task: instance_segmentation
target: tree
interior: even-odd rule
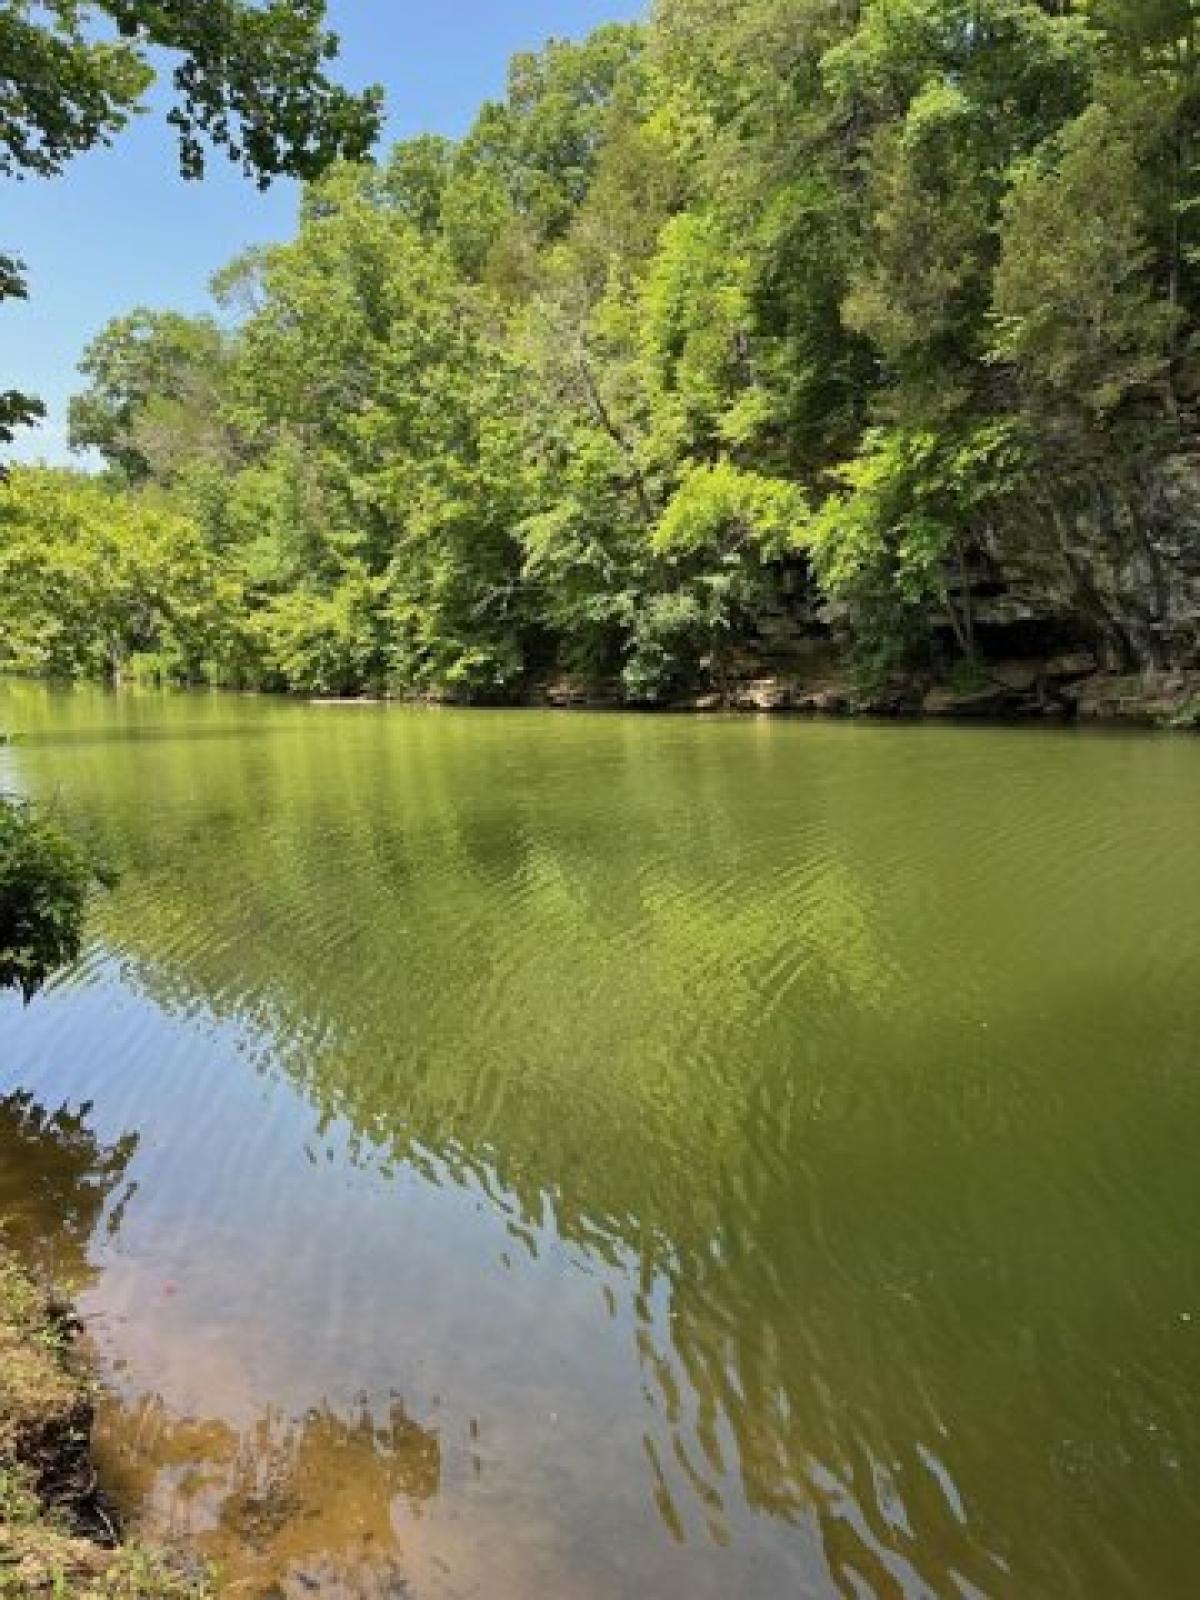
[[[89,381],[88,389],[72,398],[69,411],[69,439],[73,449],[95,448],[126,482],[170,482],[184,459],[203,454],[222,456],[227,440],[218,418],[226,342],[214,319],[139,309],[110,323],[85,350],[78,369]],[[172,444],[166,449],[158,442],[165,434]]]
[[[580,43],[552,39],[541,52],[517,54],[510,64],[507,99],[485,104],[459,152],[459,171],[467,176],[486,170],[498,176],[517,215],[526,219],[540,241],[562,236],[588,192],[605,139],[610,112],[619,95],[636,93],[634,79],[643,41],[643,31],[635,25],[613,23],[602,26]]]
[[[1007,199],[1002,253],[995,276],[996,355],[1017,365],[1044,393],[1104,417],[1133,392],[1162,382],[1166,375],[1174,329],[1180,315],[1155,282],[1155,257],[1136,145],[1106,106],[1093,105],[1067,128],[1041,161],[1022,166]]]
[[[552,672],[589,674],[638,702],[727,686],[802,629],[830,628],[875,670],[981,669],[1004,616],[1025,615],[1123,664],[1189,666],[1199,659],[1193,523],[1200,428],[1200,97],[1195,0],[660,0],[646,25],[613,27],[515,59],[505,98],[484,106],[465,138],[405,140],[378,168],[340,162],[306,187],[297,237],[237,259],[213,286],[230,325],[141,310],[105,329],[84,358],[87,387],[72,411],[76,439],[102,449],[114,470],[104,493],[17,474],[0,527],[0,639],[23,669],[136,673],[298,690],[511,697]]]
[[[0,664],[6,669],[58,677],[89,677],[119,682],[133,671],[185,684],[225,676],[224,667],[237,658],[241,647],[239,615],[244,603],[235,577],[219,568],[194,521],[169,504],[125,495],[101,481],[48,470],[20,469],[0,498]]]

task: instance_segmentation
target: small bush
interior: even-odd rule
[[[86,900],[95,872],[89,856],[54,823],[24,803],[0,797],[0,991],[16,987],[28,1001],[55,971],[76,959],[80,949]]]

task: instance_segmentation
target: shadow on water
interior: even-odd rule
[[[28,1090],[13,1090],[0,1096],[0,1225],[5,1241],[26,1259],[56,1279],[76,1286],[86,1279],[88,1255],[93,1238],[101,1230],[114,1237],[135,1187],[126,1177],[139,1140],[131,1133],[107,1145],[97,1138],[88,1123],[92,1106],[45,1108]]]
[[[1200,1177],[1182,1135],[1200,1113],[1200,832],[1194,825],[1200,746],[951,730],[323,711],[248,703],[246,741],[204,740],[220,700],[154,701],[139,715],[179,727],[179,738],[122,739],[120,700],[40,700],[29,690],[13,715],[63,738],[17,749],[20,777],[95,835],[123,873],[80,972],[26,1013],[4,1011],[9,1075],[52,1103],[91,1104],[79,1127],[125,1159],[109,1195],[71,1226],[99,1274],[83,1299],[112,1389],[101,1438],[128,1501],[158,1530],[196,1535],[225,1565],[231,1594],[622,1597],[934,1596],[1173,1597],[1192,1593],[1200,1482]],[[0,1121],[0,1158],[19,1173],[21,1138]]]

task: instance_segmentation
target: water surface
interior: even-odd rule
[[[23,734],[5,754],[4,782],[51,802],[120,869],[81,967],[31,1006],[0,1004],[0,1213],[77,1281],[108,1386],[101,1448],[127,1509],[155,1534],[199,1540],[235,1596],[410,1596],[417,1600],[780,1600],[784,1596],[1184,1597],[1200,1589],[1200,740],[1055,731],[304,706],[236,697],[58,693],[20,684],[0,691],[0,724]]]

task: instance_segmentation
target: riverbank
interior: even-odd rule
[[[1200,671],[1156,672],[1125,674],[1101,671],[1092,655],[1080,650],[1046,658],[1016,658],[987,663],[944,680],[928,675],[906,675],[867,687],[837,664],[815,671],[788,667],[732,673],[722,689],[681,693],[659,708],[685,712],[727,710],[850,717],[861,716],[1009,721],[1037,718],[1098,723],[1106,722],[1200,730]],[[525,703],[561,709],[638,709],[623,701],[616,683],[561,677],[535,687]]]
[[[71,1316],[39,1288],[0,1244],[0,1596],[32,1600],[201,1600],[211,1592],[203,1579],[180,1572],[161,1554],[121,1540],[113,1515],[105,1505],[91,1460],[92,1383],[78,1350]]]
[[[414,693],[378,689],[340,694],[304,695],[247,688],[224,691],[242,697],[307,701],[314,706],[334,708],[404,703],[449,707],[605,710],[656,713],[718,712],[785,713],[799,716],[955,720],[1007,723],[1036,720],[1200,731],[1200,669],[1181,669],[1125,673],[1103,670],[1088,649],[1075,649],[1048,656],[1010,657],[962,665],[946,676],[913,670],[868,684],[842,659],[822,654],[811,660],[772,661],[747,657],[724,674],[720,688],[708,683],[681,686],[675,693],[653,701],[630,698],[619,678],[560,674],[519,685],[487,697],[445,691]],[[166,685],[146,683],[106,687],[152,690]],[[0,730],[0,746],[20,737],[11,730]]]

